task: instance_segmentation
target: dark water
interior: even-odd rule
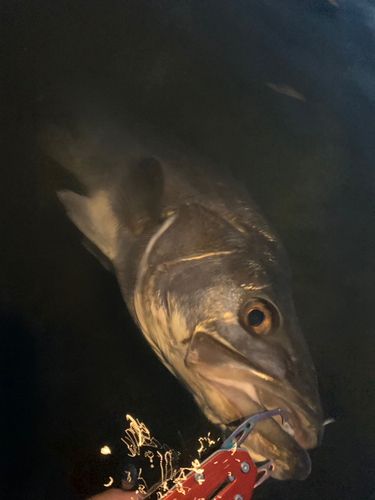
[[[321,0],[272,0],[222,1],[145,0],[53,2],[30,0],[2,3],[2,126],[3,150],[0,177],[0,284],[2,477],[2,498],[35,499],[65,499],[97,493],[109,475],[114,473],[125,452],[121,439],[127,412],[146,422],[158,439],[178,449],[195,447],[196,438],[211,429],[194,404],[190,396],[156,359],[128,316],[115,280],[81,245],[79,233],[68,221],[53,193],[59,178],[49,179],[35,139],[45,120],[69,122],[82,102],[106,102],[108,114],[130,116],[139,124],[148,123],[233,169],[279,232],[288,251],[293,271],[296,307],[317,367],[325,413],[338,421],[327,428],[322,447],[312,452],[313,472],[304,483],[269,481],[254,494],[254,499],[375,499],[375,336],[374,291],[375,203],[374,194],[375,112],[375,6],[370,2],[340,2],[338,7]],[[299,93],[299,99],[274,91],[273,85],[287,85]],[[111,458],[100,457],[99,450],[106,443],[115,451]]]

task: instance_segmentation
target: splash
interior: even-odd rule
[[[100,453],[103,455],[110,455],[111,453],[111,449],[106,445],[101,448]]]
[[[173,465],[173,450],[168,450],[163,453],[157,450],[157,454],[159,458],[160,471],[161,475],[161,481],[163,489],[167,486],[168,481],[172,478],[175,472]]]
[[[106,487],[110,487],[113,483],[114,481],[112,477],[110,475],[108,483],[104,483],[103,486]]]
[[[200,443],[200,447],[197,451],[199,458],[201,458],[201,454],[207,450],[207,449],[215,444],[215,441],[210,438],[210,433],[209,431],[207,437],[202,437],[198,438],[198,442]]]
[[[163,496],[166,491],[170,488],[169,484],[177,474],[175,464],[178,459],[178,453],[164,444],[162,445],[153,437],[145,424],[127,414],[126,418],[129,422],[129,426],[125,431],[125,435],[121,440],[127,447],[129,457],[141,456],[143,447],[150,448],[155,448],[155,452],[148,450],[144,452],[144,457],[149,460],[149,464],[151,469],[155,468],[154,459],[158,460],[160,469],[160,480],[155,486],[148,489],[146,482],[142,474],[142,469],[139,470],[138,481],[138,488],[136,492],[144,495],[156,492],[157,496]]]
[[[183,485],[186,479],[190,473],[201,475],[197,480],[200,485],[204,482],[203,470],[200,463],[201,455],[217,442],[211,438],[210,432],[205,436],[198,438],[199,447],[197,451],[199,458],[193,460],[190,467],[177,468],[177,462],[180,454],[166,445],[162,445],[153,437],[145,424],[127,414],[126,418],[129,422],[129,426],[125,431],[125,435],[121,439],[127,447],[129,457],[141,456],[143,447],[150,448],[155,448],[155,452],[151,450],[147,450],[143,452],[143,456],[148,460],[150,468],[153,469],[158,463],[160,472],[160,480],[149,489],[142,474],[142,469],[139,470],[138,481],[138,488],[136,492],[145,495],[155,494],[157,500],[161,500],[164,495],[172,488],[175,487],[177,492],[185,495],[191,489]]]
[[[147,490],[148,490],[146,481],[145,480],[142,476],[142,468],[139,469],[138,478],[138,489],[136,490],[136,494],[141,493],[139,494],[145,495],[147,494]]]
[[[237,446],[237,442],[234,442],[234,443],[231,449],[231,455],[233,456],[237,450],[238,444]]]
[[[161,448],[160,443],[156,439],[152,437],[149,430],[144,423],[143,423],[129,415],[126,415],[126,419],[130,422],[129,428],[125,430],[125,437],[120,439],[127,445],[128,451],[128,455],[131,457],[139,456],[141,452],[141,448],[144,446],[157,448]]]
[[[197,474],[201,476],[197,481],[200,485],[204,482],[204,478],[203,474],[204,470],[200,467],[200,463],[198,459],[194,459],[191,464],[191,467],[182,468],[175,472],[174,476],[172,479],[173,484],[176,486],[176,490],[180,493],[185,494],[192,489],[182,485],[189,474],[193,473]]]
[[[148,458],[150,463],[150,468],[154,468],[154,464],[153,461],[154,457],[154,453],[150,450],[149,450],[144,453],[145,458]]]

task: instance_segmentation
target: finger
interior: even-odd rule
[[[139,494],[134,493],[136,492],[127,492],[120,489],[117,489],[113,488],[89,498],[88,500],[141,500],[142,498],[143,497]]]

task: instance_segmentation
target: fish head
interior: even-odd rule
[[[288,418],[284,424],[276,418],[260,422],[243,445],[255,460],[273,460],[275,477],[281,479],[305,479],[310,472],[311,464],[307,450],[313,448],[319,443],[322,432],[322,417],[315,371],[295,314],[291,290],[289,272],[284,253],[277,239],[262,227],[256,226],[242,231],[206,210],[190,207],[170,218],[146,252],[140,266],[141,271],[135,295],[136,312],[144,333],[165,365],[188,386],[199,406],[211,421],[230,429],[234,422],[268,409],[281,408]]]

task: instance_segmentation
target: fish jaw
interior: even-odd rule
[[[286,480],[290,479],[303,480],[307,478],[311,471],[311,460],[306,450],[300,446],[293,436],[294,430],[292,426],[288,422],[282,426],[273,418],[257,423],[256,427],[242,445],[247,449],[255,461],[271,460],[274,466],[273,476],[277,479]],[[255,402],[252,397],[241,389],[231,388],[226,384],[221,384],[213,380],[206,379],[208,383],[212,384],[243,417],[244,419],[255,414],[266,410],[266,408],[262,405]],[[284,412],[288,415],[290,413],[283,407]],[[252,386],[253,392],[255,392],[254,386]],[[278,407],[276,403],[274,408]]]
[[[243,445],[251,454],[256,461],[267,459],[272,461],[275,466],[273,476],[278,479],[304,479],[310,474],[311,468],[310,458],[306,450],[313,448],[318,444],[322,433],[321,417],[319,411],[313,411],[308,403],[287,382],[276,380],[257,371],[208,334],[199,332],[194,339],[185,359],[186,366],[205,382],[211,389],[207,390],[206,413],[215,413],[215,397],[212,390],[217,391],[218,397],[224,397],[233,415],[244,419],[256,413],[280,407],[287,415],[287,423],[282,425],[281,420],[269,419],[258,424]],[[222,421],[220,415],[216,414],[215,418],[227,427],[231,427],[230,422],[224,418],[228,416],[228,410]]]

